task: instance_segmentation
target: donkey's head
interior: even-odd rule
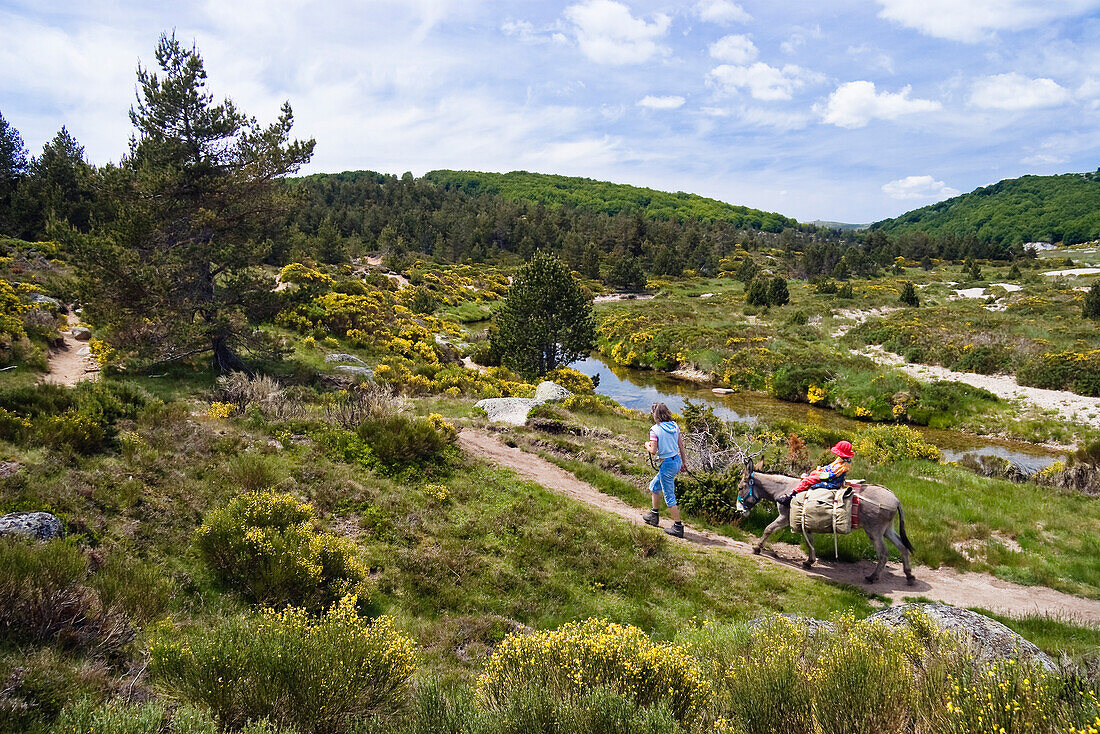
[[[739,486],[736,505],[736,511],[741,516],[747,515],[759,501],[761,497],[755,485],[754,478],[755,467],[751,456],[743,456],[742,460],[743,466],[742,476]]]

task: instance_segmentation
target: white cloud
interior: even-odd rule
[[[683,106],[686,101],[684,97],[680,96],[655,96],[649,95],[637,102],[637,106],[643,107],[656,110],[669,110],[676,109]]]
[[[752,17],[738,5],[728,0],[701,0],[693,8],[700,19],[709,22],[724,24],[736,22],[745,23],[751,21]]]
[[[847,128],[858,128],[866,126],[872,119],[894,119],[907,114],[938,110],[943,106],[937,101],[909,97],[911,89],[908,85],[897,93],[885,92],[877,93],[873,81],[856,81],[842,84],[830,95],[825,106],[815,106],[815,110],[821,115],[824,122]]]
[[[662,14],[654,15],[652,23],[634,17],[627,6],[613,0],[590,0],[585,3],[569,6],[564,13],[564,17],[573,24],[577,42],[582,52],[590,59],[598,63],[619,65],[643,63],[656,55],[667,53],[667,49],[659,44],[659,40],[665,36],[671,23],[669,17]]]
[[[710,46],[709,50],[710,56],[721,61],[737,64],[746,64],[755,60],[759,51],[747,35],[728,35],[721,38]]]
[[[1015,31],[1042,25],[1054,20],[1077,17],[1100,7],[1100,0],[967,0],[963,3],[956,0],[877,0],[882,7],[879,16],[931,36],[970,43],[988,39],[995,31]]]
[[[892,198],[901,200],[908,199],[937,199],[948,198],[960,194],[959,190],[946,185],[944,181],[938,181],[928,174],[919,176],[910,176],[887,183],[881,186],[882,191]]]
[[[765,127],[780,131],[802,130],[810,124],[811,117],[803,112],[767,109],[755,107],[744,107],[738,111],[738,118],[744,125],[752,127]]]
[[[1048,165],[1061,164],[1068,161],[1067,157],[1060,155],[1055,155],[1043,153],[1037,153],[1021,159],[1021,162],[1028,165]]]
[[[1069,92],[1049,78],[1032,79],[1015,72],[982,78],[976,81],[971,92],[970,104],[978,108],[1016,111],[1057,106],[1069,100]]]
[[[804,45],[809,38],[822,38],[824,34],[818,24],[812,27],[807,27],[795,26],[792,30],[790,37],[780,45],[780,49],[787,55],[793,55],[800,47]]]
[[[849,46],[846,51],[847,54],[861,63],[867,68],[873,70],[880,70],[892,75],[895,71],[893,59],[886,53],[868,44],[861,44],[858,46]]]
[[[754,99],[770,101],[791,99],[794,91],[810,82],[818,80],[819,76],[801,67],[793,65],[786,65],[780,69],[758,61],[750,66],[721,64],[710,71],[706,82],[722,91],[730,92],[746,88]]]

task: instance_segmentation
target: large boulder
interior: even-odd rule
[[[911,613],[922,613],[936,627],[959,635],[971,644],[978,659],[990,662],[1003,659],[1017,659],[1023,662],[1035,664],[1053,673],[1057,669],[1052,659],[1032,643],[999,622],[975,612],[947,605],[930,603],[896,605],[872,614],[867,619],[896,628],[909,626]]]
[[[477,402],[474,406],[485,411],[490,421],[507,423],[513,425],[524,425],[530,410],[540,403],[534,399],[526,398],[489,398]]]
[[[0,537],[17,537],[40,540],[49,540],[62,537],[64,533],[63,523],[55,516],[46,512],[15,512],[0,517]]]
[[[334,368],[334,371],[345,374],[363,378],[368,380],[373,379],[374,374],[372,370],[366,367],[357,365],[340,365]]]
[[[83,341],[88,341],[91,339],[92,333],[91,329],[81,326],[73,326],[70,331],[72,335],[76,340]]]
[[[354,355],[346,353],[332,353],[325,356],[324,361],[327,363],[347,363],[366,367],[366,363],[361,359]]]

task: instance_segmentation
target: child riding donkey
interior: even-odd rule
[[[795,490],[777,499],[776,503],[787,505],[797,494],[810,489],[826,488],[831,489],[839,489],[843,487],[846,476],[851,468],[854,452],[850,442],[842,440],[829,450],[838,458],[826,466],[820,466],[804,476]]]

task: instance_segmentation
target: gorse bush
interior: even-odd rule
[[[514,693],[531,684],[543,688],[552,699],[568,700],[600,688],[610,689],[645,707],[663,702],[678,721],[691,723],[699,717],[707,703],[710,691],[697,662],[675,645],[656,644],[638,628],[611,623],[601,619],[590,619],[582,623],[569,623],[557,629],[528,635],[516,634],[507,637],[491,657],[477,683],[478,702],[490,709],[506,709]]]
[[[678,483],[677,490],[679,503],[683,511],[699,516],[716,523],[731,523],[737,519],[736,504],[737,485],[739,478],[736,473],[716,476],[702,475],[685,479]]]
[[[223,585],[239,592],[248,600],[273,606],[302,605],[315,609],[326,606],[352,592],[361,594],[364,604],[369,598],[364,569],[352,544],[330,533],[319,532],[314,526],[313,507],[286,493],[258,492],[236,496],[223,508],[210,510],[196,534],[196,542],[200,555]]]
[[[592,378],[577,370],[567,367],[559,367],[547,373],[542,379],[554,382],[575,394],[590,394],[594,392],[594,387]]]
[[[320,618],[314,618],[298,607],[278,612],[269,610],[244,618],[233,618],[205,631],[197,631],[182,637],[162,637],[152,645],[150,671],[168,694],[210,709],[222,727],[238,729],[251,720],[264,719],[304,734],[349,731],[354,718],[396,710],[402,705],[416,661],[416,643],[398,632],[387,617],[369,622],[358,614],[354,597],[347,596]]]
[[[153,400],[142,388],[123,382],[105,381],[100,382],[83,382],[72,389],[50,384],[0,390],[0,438],[15,442],[23,442],[32,438],[41,444],[57,450],[69,449],[86,455],[105,449],[117,433],[115,423],[124,418],[133,418]]]
[[[884,426],[870,426],[862,431],[852,440],[854,451],[859,459],[872,464],[880,464],[909,459],[925,459],[938,462],[940,455],[939,450],[925,439],[917,430],[903,426]]]

